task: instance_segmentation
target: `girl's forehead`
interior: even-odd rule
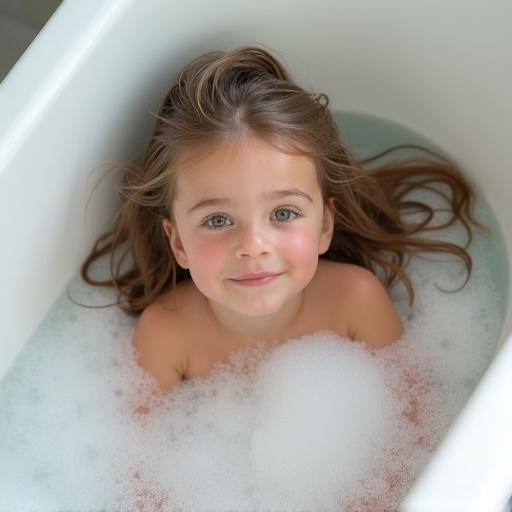
[[[199,193],[205,190],[220,189],[227,184],[252,185],[265,183],[269,186],[276,185],[298,186],[300,184],[309,188],[314,188],[318,187],[315,164],[312,159],[304,155],[286,152],[263,140],[255,137],[246,137],[209,147],[207,151],[202,151],[201,157],[191,159],[187,165],[183,166],[177,177],[178,188],[184,193]]]

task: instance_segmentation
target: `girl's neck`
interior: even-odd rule
[[[242,344],[254,343],[260,341],[274,342],[292,338],[296,333],[298,324],[303,312],[304,298],[304,290],[280,310],[272,314],[261,316],[249,316],[240,314],[222,307],[206,298],[207,308],[212,320],[222,334],[231,339]]]

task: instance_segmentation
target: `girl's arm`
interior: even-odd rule
[[[350,316],[351,322],[349,331],[351,339],[367,342],[371,347],[378,348],[388,346],[402,337],[404,332],[398,315],[385,288],[377,277],[369,271],[361,269],[355,282],[351,284]],[[422,425],[425,403],[429,398],[424,395],[423,383],[413,355],[408,353],[407,361],[399,364],[397,370],[400,375],[400,379],[408,393],[404,396],[405,404],[402,421],[408,429],[413,428],[417,432],[416,445],[424,447],[429,441],[427,434],[423,431]],[[383,504],[381,499],[377,497],[371,499],[363,498],[350,506],[346,512],[374,512],[382,510]],[[397,486],[403,486],[401,471],[397,470],[386,472],[382,475],[385,479],[390,493],[394,492]]]
[[[158,387],[157,393],[170,394],[175,385],[183,378],[182,370],[186,361],[182,340],[175,315],[154,304],[145,309],[138,321],[134,334],[132,342],[138,357],[138,364],[146,373],[154,379]],[[137,470],[133,475],[133,483],[137,491],[138,500],[136,505],[139,512],[158,511],[168,510],[169,497],[163,489],[156,489],[154,484],[143,479]],[[145,398],[141,396],[139,405],[134,409],[134,414],[143,421],[146,416],[152,412]]]
[[[147,307],[141,315],[136,326],[132,342],[138,357],[138,364],[147,374],[154,378],[160,390],[165,393],[170,393],[175,385],[183,379],[187,358],[185,347],[178,317],[176,312],[165,310],[158,305],[154,304]]]

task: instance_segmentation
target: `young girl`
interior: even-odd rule
[[[368,172],[361,161],[345,147],[329,111],[327,96],[306,91],[293,82],[281,63],[264,48],[243,47],[227,53],[210,52],[195,59],[180,71],[164,99],[142,165],[126,164],[120,190],[123,203],[112,232],[100,237],[83,266],[82,277],[90,284],[115,286],[123,309],[139,317],[133,339],[141,367],[155,378],[162,391],[170,391],[178,381],[208,374],[216,362],[226,361],[231,352],[259,341],[279,342],[320,330],[331,330],[339,335],[380,347],[390,344],[402,335],[402,326],[385,288],[401,279],[413,304],[413,289],[404,268],[413,252],[438,251],[454,254],[464,261],[469,279],[472,260],[463,247],[422,237],[420,231],[439,229],[461,220],[471,237],[473,190],[450,162],[416,161],[390,165]],[[431,206],[405,198],[407,193],[420,187],[429,188],[436,182],[450,191],[451,218],[445,223],[435,226]],[[88,276],[91,263],[107,253],[111,256],[112,280],[99,281]],[[122,274],[119,262],[114,269],[114,253],[123,246],[132,259],[133,267]],[[424,213],[411,222],[405,222],[405,213]]]

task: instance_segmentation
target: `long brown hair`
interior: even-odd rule
[[[178,72],[160,108],[154,130],[141,164],[131,163],[119,164],[111,168],[122,171],[119,193],[122,201],[113,229],[99,238],[81,268],[81,276],[88,284],[115,287],[118,293],[118,303],[129,314],[138,315],[164,291],[190,276],[187,270],[180,267],[171,251],[162,226],[162,219],[171,217],[177,170],[188,159],[196,157],[214,144],[248,133],[261,137],[283,151],[309,156],[314,161],[324,201],[334,197],[335,223],[333,239],[327,252],[320,257],[357,264],[378,273],[388,287],[401,279],[407,290],[410,303],[414,300],[413,286],[404,269],[411,255],[421,252],[441,252],[453,254],[463,261],[467,270],[465,285],[471,273],[472,260],[465,248],[445,241],[422,237],[420,232],[445,228],[459,219],[467,231],[469,245],[472,226],[483,228],[473,217],[472,208],[475,197],[471,187],[455,165],[440,157],[441,161],[418,159],[381,166],[370,171],[362,166],[380,155],[362,161],[344,145],[328,107],[328,96],[306,91],[293,82],[285,68],[267,49],[251,46],[228,52],[209,52],[195,59]],[[432,189],[446,198],[451,214],[443,224],[433,224],[435,209],[423,202],[410,199],[409,193],[419,189]],[[111,279],[99,280],[89,276],[91,263],[109,254]],[[121,270],[125,256],[131,256],[131,268]],[[114,256],[120,250],[125,251],[115,264]]]

